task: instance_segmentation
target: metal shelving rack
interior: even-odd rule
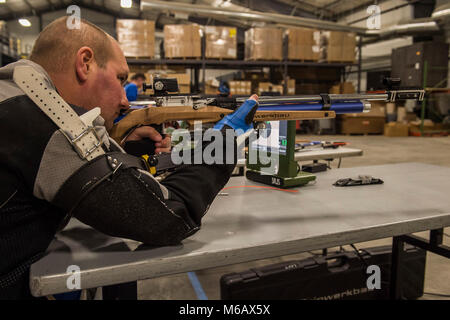
[[[345,67],[350,66],[357,66],[360,70],[360,64],[344,63],[324,63],[314,62],[282,61],[256,61],[234,60],[188,59],[138,59],[128,58],[127,61],[129,65],[175,65],[188,67],[194,70],[194,88],[198,89],[200,87],[199,78],[200,70],[203,74],[203,80],[206,69],[220,69],[224,68],[231,69],[248,69],[269,67],[270,68],[283,68],[283,76],[286,80],[288,69],[290,67],[296,66],[332,68],[340,68],[342,71],[341,75],[345,74]],[[203,81],[202,86],[203,93],[205,89],[205,84]]]
[[[295,67],[299,66],[308,67],[333,68],[339,68],[341,71],[341,81],[345,80],[346,67],[356,66],[358,74],[358,92],[360,92],[361,72],[361,55],[362,43],[360,39],[357,47],[359,55],[358,63],[340,63],[291,61],[287,59],[287,43],[286,38],[283,42],[283,59],[275,61],[222,60],[210,59],[205,59],[205,41],[202,37],[202,58],[196,59],[143,59],[127,58],[128,65],[171,65],[184,66],[194,71],[193,88],[195,92],[205,92],[205,84],[204,80],[200,91],[199,75],[201,71],[203,75],[203,79],[205,79],[205,73],[206,69],[220,69],[224,68],[237,70],[269,67],[271,73],[276,68],[282,68],[284,83],[284,94],[287,94],[287,81],[289,67]]]

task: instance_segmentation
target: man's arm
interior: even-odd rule
[[[128,169],[122,170],[115,176],[102,182],[98,187],[87,195],[74,211],[75,216],[85,223],[105,233],[116,236],[134,239],[152,245],[165,245],[176,244],[197,231],[200,227],[202,218],[218,193],[227,182],[238,158],[233,156],[234,164],[205,164],[181,166],[177,171],[168,177],[160,184],[151,176],[142,170]],[[252,128],[253,116],[257,108],[257,96],[253,96],[232,114],[227,116],[220,122],[216,124],[215,129],[223,135],[222,154],[226,156],[227,146],[231,145],[236,149],[235,135],[227,135],[225,130],[234,130],[242,133]],[[93,208],[97,209],[93,215]]]
[[[167,178],[160,184],[146,172],[132,168],[119,171],[110,179],[104,181],[88,194],[84,198],[73,211],[74,217],[100,231],[110,235],[137,240],[152,245],[167,245],[176,244],[197,231],[201,225],[201,220],[219,191],[221,190],[228,180],[235,164],[221,165],[189,165],[181,167]]]

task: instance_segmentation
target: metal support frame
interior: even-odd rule
[[[202,85],[202,92],[205,93],[206,89],[206,59],[205,55],[206,49],[206,34],[205,36],[201,38],[201,49],[202,67],[202,76],[203,80]]]
[[[282,43],[283,66],[283,77],[284,81],[283,90],[283,94],[286,95],[288,94],[288,67],[287,63],[288,57],[288,38],[286,37],[284,37]]]
[[[197,67],[196,67],[192,70],[194,70],[194,82],[193,89],[195,93],[200,92],[199,79],[200,69]]]
[[[361,77],[362,59],[362,36],[359,37],[358,48],[358,75],[357,92],[360,93],[361,93]]]
[[[420,135],[423,136],[424,136],[424,122],[426,106],[426,97],[425,97],[422,102],[421,107],[421,116],[420,131]],[[425,60],[423,66],[423,88],[425,89],[427,85],[428,66],[428,62],[429,61]]]
[[[450,247],[442,244],[443,242],[443,228],[430,230],[430,241],[413,235],[405,235],[393,237],[391,270],[390,289],[390,299],[402,299],[401,276],[402,278],[401,270],[402,258],[404,250],[404,245],[407,243],[420,248],[450,259]]]

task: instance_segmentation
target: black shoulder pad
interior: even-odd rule
[[[146,170],[147,168],[144,160],[121,152],[111,152],[98,157],[88,162],[78,170],[70,177],[66,181],[56,195],[52,203],[68,212],[59,230],[65,226],[71,218],[73,210],[83,198],[105,179],[112,179],[116,173],[129,168],[134,168]]]

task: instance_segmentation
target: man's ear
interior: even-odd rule
[[[77,77],[80,82],[84,82],[87,81],[89,75],[92,71],[92,69],[94,66],[94,54],[92,49],[88,47],[84,46],[85,47],[82,47],[77,51],[75,63]]]

